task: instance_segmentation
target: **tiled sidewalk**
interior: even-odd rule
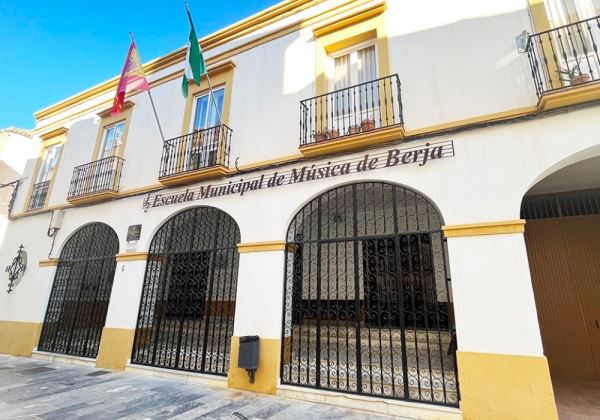
[[[354,419],[383,419],[387,417],[348,409],[232,390],[212,388],[201,385],[128,373],[115,372],[66,364],[51,363],[32,359],[0,355],[0,419],[62,419],[78,418],[111,419],[123,418],[134,419],[161,419],[168,418],[187,419],[196,418],[219,419],[331,419],[335,418]]]

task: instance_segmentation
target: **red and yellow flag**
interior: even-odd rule
[[[113,103],[113,107],[111,113],[114,116],[119,114],[123,109],[126,90],[149,91],[149,86],[145,76],[136,45],[134,40],[132,39],[130,46],[123,68],[115,97]]]

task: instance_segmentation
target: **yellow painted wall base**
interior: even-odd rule
[[[249,381],[248,372],[244,369],[237,368],[237,364],[239,351],[239,337],[233,335],[231,344],[230,361],[230,366],[228,374],[228,387],[267,394],[275,394],[279,375],[280,353],[280,348],[281,340],[277,339],[263,338],[260,339],[259,358],[259,366],[256,372],[255,381],[252,385]]]
[[[38,344],[42,326],[42,323],[35,323],[11,321],[0,321],[0,353],[18,356],[31,356],[33,350]]]
[[[558,418],[547,360],[544,356],[527,356],[464,352],[458,351],[457,356],[461,397],[461,407],[464,420],[498,420],[513,419],[550,420]]]
[[[124,370],[128,360],[131,356],[135,331],[134,329],[123,329],[104,327],[102,333],[98,354],[96,360],[96,367],[101,368]]]

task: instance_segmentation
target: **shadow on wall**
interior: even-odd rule
[[[413,129],[535,105],[537,100],[527,55],[518,53],[515,38],[523,29],[532,30],[527,11],[521,2],[503,8],[503,13],[482,14],[475,17],[453,21],[448,17],[437,26],[427,19],[415,23],[411,13],[402,13],[403,2],[387,4],[390,11],[406,20],[405,24],[387,21],[390,72],[399,73],[406,128]],[[232,164],[239,155],[244,163],[297,153],[299,132],[299,102],[316,95],[315,71],[317,55],[315,37],[310,29],[304,29],[242,54],[248,57],[240,61],[235,77],[236,88],[243,85],[245,90],[243,97],[235,96],[232,104],[235,135],[232,144]],[[429,5],[409,6],[424,9],[415,13],[430,16]],[[270,145],[268,149],[256,150],[257,139]],[[283,98],[275,103],[269,100],[274,97]],[[431,27],[423,28],[414,26],[426,24]],[[281,65],[281,73],[273,70]],[[464,15],[464,10],[457,13]]]

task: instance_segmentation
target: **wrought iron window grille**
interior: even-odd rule
[[[459,397],[452,296],[447,264],[447,249],[439,213],[426,198],[413,191],[394,185],[375,182],[366,182],[342,186],[326,192],[309,203],[296,214],[288,229],[285,263],[284,314],[282,329],[281,380],[284,384],[451,406],[458,406]]]

